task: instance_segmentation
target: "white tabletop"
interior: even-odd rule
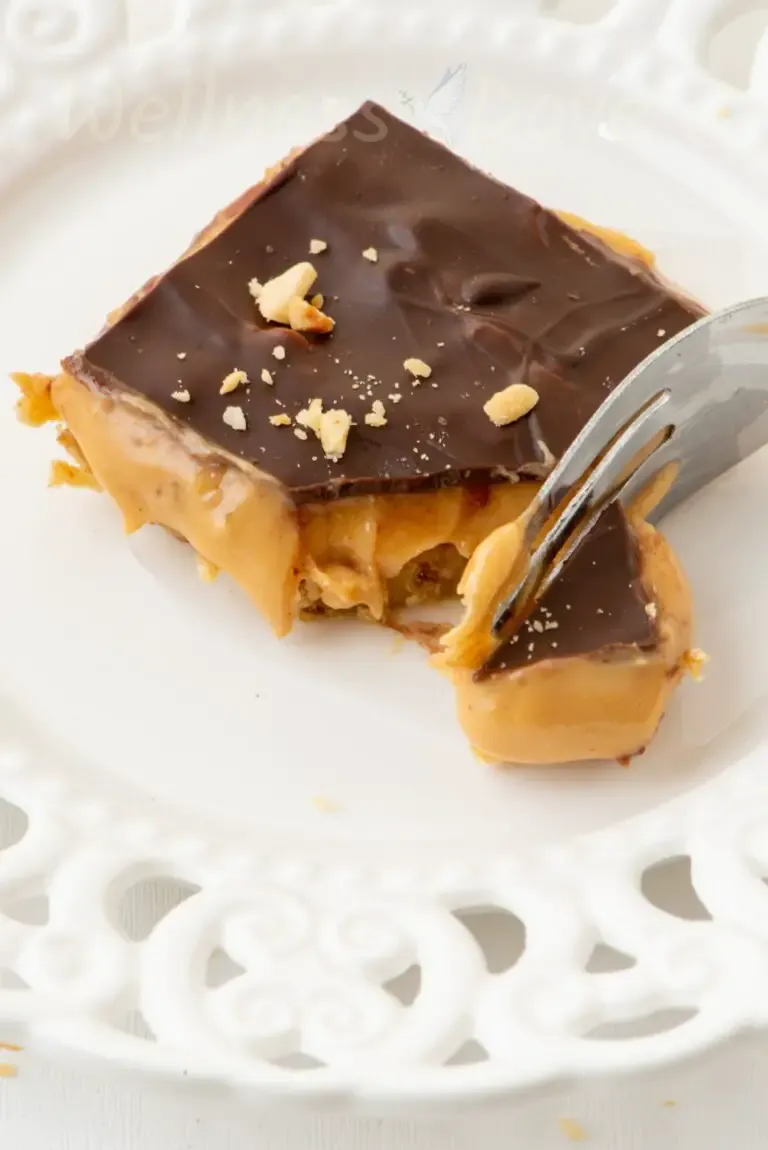
[[[155,1086],[145,1090],[126,1087],[115,1074],[105,1077],[45,1063],[30,1053],[20,1055],[20,1076],[0,1083],[0,1146],[15,1150],[249,1150],[259,1146],[275,1150],[498,1150],[567,1150],[579,1130],[589,1150],[759,1150],[763,1150],[768,1123],[768,1038],[751,1036],[697,1063],[655,1079],[598,1083],[489,1113],[414,1122],[300,1114],[269,1118],[242,1101],[206,1095],[197,1090],[172,1095]]]

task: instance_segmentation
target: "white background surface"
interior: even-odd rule
[[[599,1150],[681,1147],[685,1150],[756,1150],[764,1146],[768,1132],[768,1091],[764,1090],[768,1065],[768,1037],[749,1036],[697,1063],[649,1079],[594,1083],[467,1118],[402,1123],[395,1120],[309,1115],[269,1117],[241,1098],[204,1094],[198,1090],[176,1093],[84,1069],[67,1061],[53,1062],[27,1051],[19,1055],[19,1077],[0,1081],[0,1150],[129,1150],[236,1150],[255,1146],[355,1150],[428,1148],[534,1148],[540,1150],[571,1145],[559,1122],[567,1117],[582,1126],[589,1146]],[[722,78],[738,77],[740,61],[764,15],[727,28],[709,53],[711,66]],[[561,6],[574,8],[578,0],[565,0]],[[137,908],[137,914],[151,913],[151,908]]]
[[[246,1104],[230,1098],[209,1098],[191,1090],[185,1097],[128,1087],[117,1079],[87,1076],[22,1055],[20,1077],[0,1084],[0,1144],[4,1150],[244,1150],[259,1147],[280,1150],[565,1150],[573,1144],[558,1125],[563,1116],[581,1123],[588,1150],[763,1150],[768,1132],[768,1040],[753,1037],[660,1080],[602,1083],[488,1113],[454,1119],[413,1122],[303,1115],[271,1120]]]

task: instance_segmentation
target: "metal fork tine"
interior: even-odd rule
[[[555,523],[534,555],[528,575],[496,613],[492,631],[498,639],[513,615],[519,619],[543,586],[550,586],[555,574],[544,583],[546,562],[557,561],[559,574],[563,560],[573,554],[583,539],[584,531],[611,501],[620,498],[625,504],[633,502],[666,463],[679,463],[673,486],[652,514],[656,518],[768,442],[767,427],[752,427],[768,409],[768,298],[747,301],[700,320],[658,348],[611,393],[560,460],[529,507],[523,544],[527,556],[553,517],[564,517]],[[658,446],[627,479],[620,469],[638,456],[635,436],[641,427],[647,434],[660,410],[655,403],[663,395],[668,402],[666,425],[675,429],[665,446]]]
[[[665,409],[669,399],[669,392],[663,392],[636,415],[585,479],[581,471],[567,490],[570,491],[582,481],[575,494],[533,555],[525,578],[498,610],[493,621],[493,633],[498,636],[514,616],[523,613],[536,594],[546,569],[566,544],[573,529],[587,516],[595,503],[602,503],[621,482],[622,471],[667,424]]]
[[[680,445],[675,439],[669,440],[650,456],[628,477],[618,493],[617,497],[625,507],[630,507],[635,501],[650,485],[664,467],[674,461]]]
[[[549,518],[594,464],[599,455],[659,389],[658,383],[653,373],[646,370],[647,364],[661,353],[656,353],[646,363],[635,369],[607,399],[581,431],[542,486],[531,509],[526,532],[526,544],[531,547]],[[672,342],[676,344],[682,336]]]
[[[560,576],[569,561],[580,547],[585,539],[609,506],[618,501],[628,507],[650,485],[669,461],[668,440],[660,445],[605,499],[595,508],[585,521],[577,527],[557,561],[547,573],[538,588],[538,599],[543,598]]]
[[[586,425],[562,457],[558,465],[545,482],[539,494],[539,501],[546,506],[545,517],[554,511],[594,463],[597,455],[628,425],[632,422],[637,414],[660,390],[657,379],[641,365],[612,393]],[[599,435],[594,434],[599,427]]]

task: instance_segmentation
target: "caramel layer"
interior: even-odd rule
[[[187,540],[208,563],[227,573],[245,590],[279,636],[288,632],[300,608],[322,606],[335,611],[361,608],[380,621],[392,605],[402,605],[399,578],[408,565],[441,547],[449,547],[466,560],[489,533],[523,513],[537,487],[534,483],[506,484],[479,490],[446,489],[423,495],[366,496],[296,508],[279,483],[253,466],[217,453],[190,428],[178,425],[142,398],[125,393],[105,395],[64,373],[50,383],[53,407],[68,427],[96,479],[121,508],[127,533],[149,523],[162,525]],[[420,601],[418,587],[409,587],[408,598]],[[434,597],[434,589],[425,588],[424,598]]]
[[[67,424],[67,442],[121,509],[128,533],[148,523],[161,524],[190,543],[209,565],[226,572],[242,586],[279,634],[287,633],[301,607],[343,610],[362,608],[376,619],[384,618],[389,607],[422,598],[406,575],[414,561],[431,562],[447,548],[458,562],[443,564],[453,577],[468,558],[460,587],[466,610],[464,621],[447,637],[438,665],[449,673],[456,687],[460,722],[477,752],[490,761],[525,763],[559,762],[632,756],[650,743],[671,695],[685,671],[691,640],[691,601],[684,573],[664,538],[641,520],[661,494],[650,489],[630,518],[638,547],[642,585],[657,622],[658,644],[651,652],[631,648],[546,660],[478,682],[475,673],[491,655],[490,616],[502,588],[510,582],[518,561],[525,514],[538,485],[524,482],[475,491],[445,490],[421,496],[373,496],[297,508],[276,481],[249,465],[217,454],[193,431],[177,424],[138,396],[107,396],[63,373],[45,385],[40,377],[26,377],[27,418],[61,418]]]

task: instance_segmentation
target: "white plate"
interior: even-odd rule
[[[689,1054],[768,1015],[768,897],[758,876],[768,869],[765,676],[767,535],[762,531],[766,458],[757,456],[684,509],[668,526],[694,582],[701,643],[714,657],[706,682],[679,693],[654,749],[628,772],[617,768],[491,772],[471,758],[453,717],[451,692],[413,648],[394,652],[391,637],[360,626],[311,626],[278,645],[232,585],[202,586],[187,551],[152,531],[127,544],[108,500],[45,487],[53,439],[14,424],[8,387],[0,430],[3,560],[0,570],[0,793],[29,817],[29,831],[0,861],[0,1019],[77,1049],[143,1067],[258,1085],[275,1093],[396,1099],[487,1095],[577,1073],[633,1069]],[[372,96],[450,141],[460,152],[547,202],[634,234],[658,253],[663,271],[713,306],[766,292],[768,259],[768,50],[758,51],[749,87],[739,92],[713,79],[697,60],[725,2],[622,0],[599,22],[576,24],[541,13],[536,0],[476,3],[456,13],[428,0],[401,7],[372,0],[273,2],[186,0],[143,7],[150,26],[137,26],[132,8],[90,0],[41,5],[13,0],[0,46],[0,369],[46,369],[97,330],[106,311],[182,250],[192,232],[275,160]],[[137,941],[120,934],[120,908],[137,883],[160,875],[202,888]],[[712,919],[690,922],[659,909],[640,890],[641,873],[675,856],[691,856],[694,884]],[[632,968],[607,975],[584,969],[598,943],[630,955]],[[489,957],[480,907],[503,908]],[[28,900],[47,898],[48,922],[33,925]],[[446,72],[461,65],[439,96],[432,95]]]

